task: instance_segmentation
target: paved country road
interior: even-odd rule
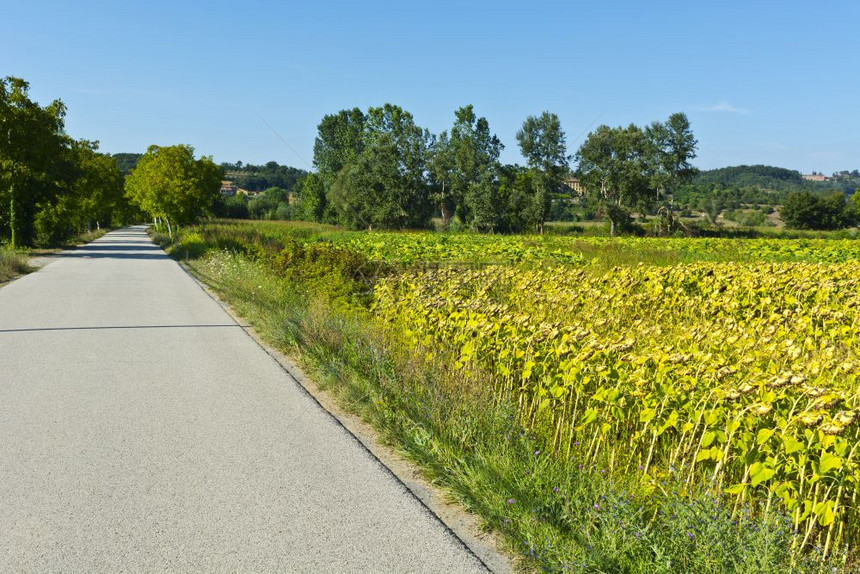
[[[484,567],[456,537],[318,405],[173,261],[149,241],[142,226],[115,231],[82,248],[64,253],[42,270],[0,287],[0,572],[380,572],[485,572]]]

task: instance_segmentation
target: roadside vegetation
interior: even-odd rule
[[[22,275],[28,274],[38,269],[29,263],[32,258],[46,257],[58,252],[63,249],[83,245],[95,240],[107,233],[108,229],[103,228],[68,238],[60,244],[38,247],[13,249],[8,246],[0,246],[0,284]]]
[[[32,270],[28,264],[28,257],[22,252],[6,248],[0,248],[0,284],[12,278],[29,272]]]
[[[72,139],[65,131],[66,107],[60,99],[43,106],[30,99],[28,83],[20,78],[9,77],[0,79],[0,196],[0,245],[8,245],[13,248],[63,245],[80,234],[133,221],[141,214],[124,200],[123,177],[113,157],[98,152],[98,142]]]
[[[184,230],[171,251],[221,294],[275,346],[300,357],[321,383],[378,428],[385,438],[417,462],[428,476],[504,537],[526,570],[594,572],[836,572],[853,570],[852,542],[856,534],[857,359],[855,342],[857,243],[843,239],[669,239],[393,233],[355,233],[317,224],[215,222]]]

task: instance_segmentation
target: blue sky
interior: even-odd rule
[[[453,2],[302,2],[151,1],[147,2],[0,0],[0,75],[20,76],[31,82],[31,95],[42,104],[59,97],[68,105],[67,130],[74,137],[100,140],[102,152],[143,152],[149,144],[187,143],[217,161],[269,162],[307,167],[255,114],[262,116],[309,163],[317,125],[322,116],[346,108],[394,103],[413,113],[417,123],[437,133],[450,127],[456,107],[472,103],[506,145],[502,161],[522,162],[514,135],[525,118],[547,109],[560,115],[571,155],[583,141],[580,136],[598,125],[646,124],[682,110],[688,115],[700,146],[695,164],[704,170],[729,165],[764,163],[809,172],[860,168],[860,77],[858,73],[860,4],[851,0],[710,2],[683,1]]]

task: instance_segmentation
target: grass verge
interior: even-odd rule
[[[24,251],[5,248],[0,248],[0,283],[6,282],[19,275],[25,274],[35,270],[28,263],[28,255]]]

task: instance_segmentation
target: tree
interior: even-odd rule
[[[696,155],[697,141],[692,132],[689,121],[684,113],[676,113],[671,115],[666,123],[654,122],[644,131],[650,144],[651,184],[656,191],[658,200],[660,193],[664,192],[667,187],[674,186],[689,180],[697,174],[698,170],[689,163]]]
[[[431,140],[429,132],[415,125],[412,115],[397,106],[386,104],[381,107],[369,109],[365,121],[364,131],[361,137],[361,150],[356,157],[342,168],[327,194],[327,198],[340,221],[350,227],[371,229],[375,227],[390,228],[427,227],[432,213],[429,190],[425,176],[428,150]]]
[[[192,221],[210,207],[217,198],[220,190],[221,170],[209,157],[194,158],[194,149],[186,144],[166,147],[150,146],[139,162],[126,179],[126,195],[135,204],[155,218],[163,218],[167,224],[169,236],[173,237],[172,224],[184,224]]]
[[[455,212],[456,202],[452,190],[455,166],[453,150],[447,132],[443,131],[435,141],[431,144],[428,157],[428,170],[433,188],[431,198],[439,207],[442,218],[442,225],[447,228]]]
[[[346,166],[355,161],[363,149],[363,138],[365,131],[366,118],[360,109],[354,108],[350,110],[341,110],[338,114],[325,115],[318,126],[318,135],[315,140],[313,162],[319,173],[327,190],[331,187],[341,170]]]
[[[297,183],[294,189],[299,205],[299,218],[319,222],[324,221],[328,210],[328,203],[321,177],[317,174],[311,173]]]
[[[820,197],[805,190],[788,194],[780,211],[780,216],[786,226],[799,229],[809,229],[828,230],[844,228],[856,224],[856,213],[852,205],[847,202],[844,194],[840,193],[832,194],[826,197]]]
[[[449,146],[451,169],[451,184],[447,205],[464,223],[468,223],[474,216],[469,210],[469,203],[476,203],[467,199],[471,192],[483,194],[488,186],[494,185],[494,175],[500,154],[504,147],[497,136],[491,133],[488,121],[483,117],[477,117],[471,104],[455,110],[455,121],[451,130]],[[443,205],[443,224],[445,224],[445,210]],[[479,186],[484,189],[477,192]]]
[[[216,217],[220,217],[234,219],[250,219],[249,207],[249,203],[245,195],[241,194],[237,194],[227,197],[218,197],[211,207],[212,212]]]
[[[103,223],[110,224],[114,214],[123,210],[124,204],[123,186],[124,182],[122,174],[113,157],[98,153],[98,142],[80,140],[73,145],[73,151],[78,172],[73,188],[73,197],[77,204],[78,219],[77,224],[86,227],[89,232],[94,222],[98,228]]]
[[[7,210],[0,211],[5,233],[13,247],[32,244],[35,234],[35,221],[38,203],[52,200],[59,190],[58,180],[62,171],[61,163],[72,140],[64,134],[64,118],[67,107],[58,99],[43,108],[29,99],[29,84],[20,78],[6,77],[0,81],[0,201]]]
[[[522,154],[535,176],[535,192],[532,198],[530,210],[530,218],[541,232],[548,215],[553,195],[560,191],[565,176],[569,169],[569,158],[566,151],[566,138],[557,115],[545,111],[538,117],[530,116],[525,120],[522,127],[516,135]]]
[[[610,223],[610,233],[614,236],[618,228],[629,220],[629,208],[649,198],[650,182],[649,156],[650,146],[644,131],[631,123],[627,128],[619,127],[613,128],[603,125],[589,135],[576,154],[579,165],[579,178],[587,193],[598,199],[601,204]]]

